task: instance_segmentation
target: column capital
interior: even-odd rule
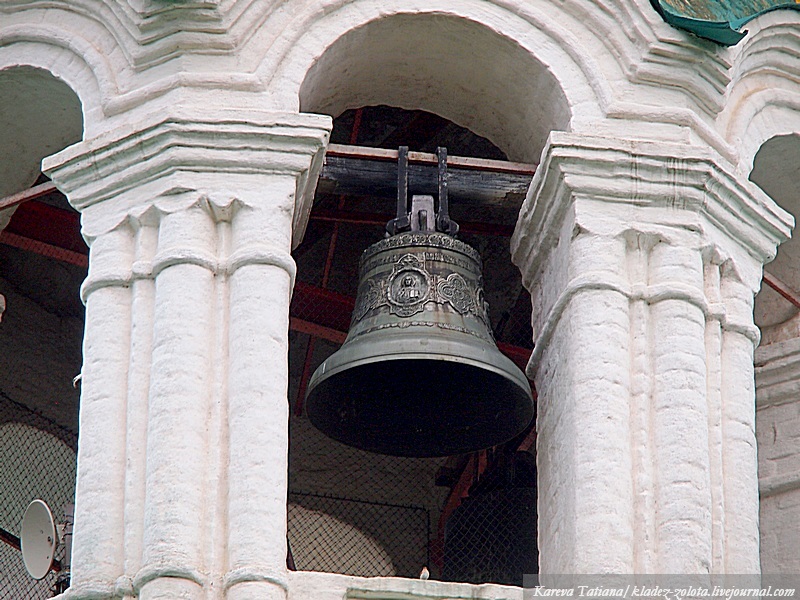
[[[198,113],[197,108],[176,106],[139,117],[129,126],[125,125],[69,147],[43,160],[43,169],[83,215],[84,236],[92,238],[114,228],[129,215],[141,212],[158,197],[185,198],[184,202],[196,202],[196,192],[223,206],[235,199],[246,204],[258,195],[252,192],[247,201],[240,196],[237,178],[253,189],[264,174],[295,177],[296,187],[293,226],[294,240],[301,239],[308,220],[315,187],[332,125],[331,119],[323,115],[217,108]]]
[[[790,237],[793,218],[716,151],[707,146],[655,141],[628,140],[553,132],[522,208],[512,242],[513,261],[521,268],[527,287],[539,275],[548,252],[557,241],[569,210],[574,213],[574,226],[594,233],[615,236],[629,231],[654,234],[664,241],[705,245],[712,241],[734,255],[743,253],[752,257],[753,269],[742,277],[757,289],[761,277],[760,266],[774,258],[777,246]]]

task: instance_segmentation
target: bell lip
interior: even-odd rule
[[[344,436],[338,435],[336,430],[331,428],[322,428],[311,419],[311,424],[327,437],[339,443],[364,452],[402,458],[440,458],[463,455],[495,447],[506,443],[518,436],[531,424],[535,415],[531,415],[527,423],[514,433],[497,438],[491,445],[479,444],[463,445],[453,449],[421,451],[418,446],[413,450],[404,451],[399,449],[369,447],[355,444]]]
[[[508,372],[477,360],[465,360],[460,357],[428,352],[424,353],[412,353],[367,357],[342,364],[318,377],[313,377],[309,383],[305,404],[308,418],[314,426],[328,437],[340,443],[368,452],[397,457],[416,458],[429,458],[451,456],[481,450],[502,444],[512,439],[525,430],[535,417],[536,412],[530,386],[526,378],[522,386],[516,377],[510,377]],[[411,444],[401,447],[365,442],[357,442],[343,430],[332,426],[324,419],[320,420],[317,408],[319,401],[314,398],[315,392],[329,379],[343,372],[376,363],[386,363],[390,361],[426,360],[441,362],[443,357],[445,362],[459,363],[472,368],[477,368],[504,379],[515,389],[515,406],[521,407],[525,413],[524,417],[513,431],[507,431],[502,435],[495,435],[489,443],[484,439],[465,444],[463,438],[457,443],[452,442],[435,445]],[[511,362],[518,373],[522,372]]]
[[[324,371],[320,371],[336,353],[324,361],[314,372],[310,378],[306,393],[307,401],[316,386],[322,381],[347,369],[363,366],[371,363],[395,360],[425,360],[436,356],[436,360],[449,362],[460,363],[487,370],[502,376],[509,376],[527,396],[533,402],[533,396],[529,381],[522,371],[509,359],[498,350],[495,351],[507,362],[508,369],[501,369],[490,363],[465,356],[456,356],[451,353],[446,353],[433,351],[425,352],[398,352],[366,357],[342,363]]]

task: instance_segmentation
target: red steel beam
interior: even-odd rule
[[[346,333],[336,330],[308,321],[290,316],[290,329],[298,332],[303,333],[338,344],[343,344],[347,336]]]
[[[51,182],[47,182],[42,184],[34,186],[28,189],[18,193],[10,195],[0,199],[0,211],[49,194],[58,191],[55,185]]]
[[[79,254],[88,254],[88,248],[81,237],[80,228],[80,215],[76,211],[63,209],[38,201],[29,201],[17,208],[8,225],[4,231],[10,233]]]
[[[497,342],[498,349],[515,363],[524,373],[526,369],[532,353],[532,349],[525,348],[502,342]]]
[[[21,546],[19,538],[13,534],[1,528],[0,529],[0,540],[11,547],[19,551],[21,550]]]
[[[63,262],[81,267],[88,268],[88,255],[68,250],[6,231],[0,231],[0,243],[37,254]]]
[[[297,281],[295,287],[290,308],[290,315],[295,318],[322,326],[329,329],[344,332],[348,331],[352,313],[355,305],[353,299],[344,295],[299,281]]]
[[[766,271],[763,271],[763,281],[785,299],[798,308],[800,308],[800,295],[778,278]]]

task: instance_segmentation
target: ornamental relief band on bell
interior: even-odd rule
[[[463,242],[448,235],[437,233],[403,233],[388,238],[372,245],[363,254],[362,261],[366,261],[370,258],[386,250],[417,246],[443,249],[457,252],[469,257],[476,262],[479,272],[481,268],[481,260],[480,255],[474,248]]]
[[[435,302],[441,304],[448,304],[461,315],[471,313],[488,324],[488,310],[480,283],[471,286],[464,277],[457,273],[451,273],[445,277],[430,273],[425,267],[424,261],[412,254],[405,254],[394,263],[392,271],[387,277],[382,275],[365,280],[359,292],[352,322],[357,323],[371,310],[388,304],[391,313],[401,317],[409,317],[423,310],[426,302]]]
[[[425,261],[440,263],[457,267],[467,271],[473,271],[477,269],[474,261],[465,260],[455,255],[436,252],[425,251],[417,254]],[[362,280],[366,278],[366,274],[380,267],[397,263],[396,255],[382,256],[378,255],[371,258],[367,261],[362,261],[359,278]]]

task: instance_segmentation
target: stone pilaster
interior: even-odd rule
[[[754,415],[753,352],[760,335],[752,320],[753,295],[759,289],[762,263],[773,258],[777,244],[788,237],[792,219],[710,149],[687,145],[623,141],[554,132],[522,210],[512,245],[514,258],[532,295],[535,348],[529,367],[538,389],[539,547],[542,573],[755,573],[759,572],[757,475]]]
[[[195,118],[176,109],[138,121],[136,131],[121,130],[74,146],[46,160],[46,171],[82,214],[83,232],[90,245],[90,270],[81,292],[87,307],[72,574],[71,598],[286,598],[286,516],[288,421],[287,387],[288,311],[295,273],[291,241],[302,235],[330,125],[329,118],[307,115],[215,110]]]

